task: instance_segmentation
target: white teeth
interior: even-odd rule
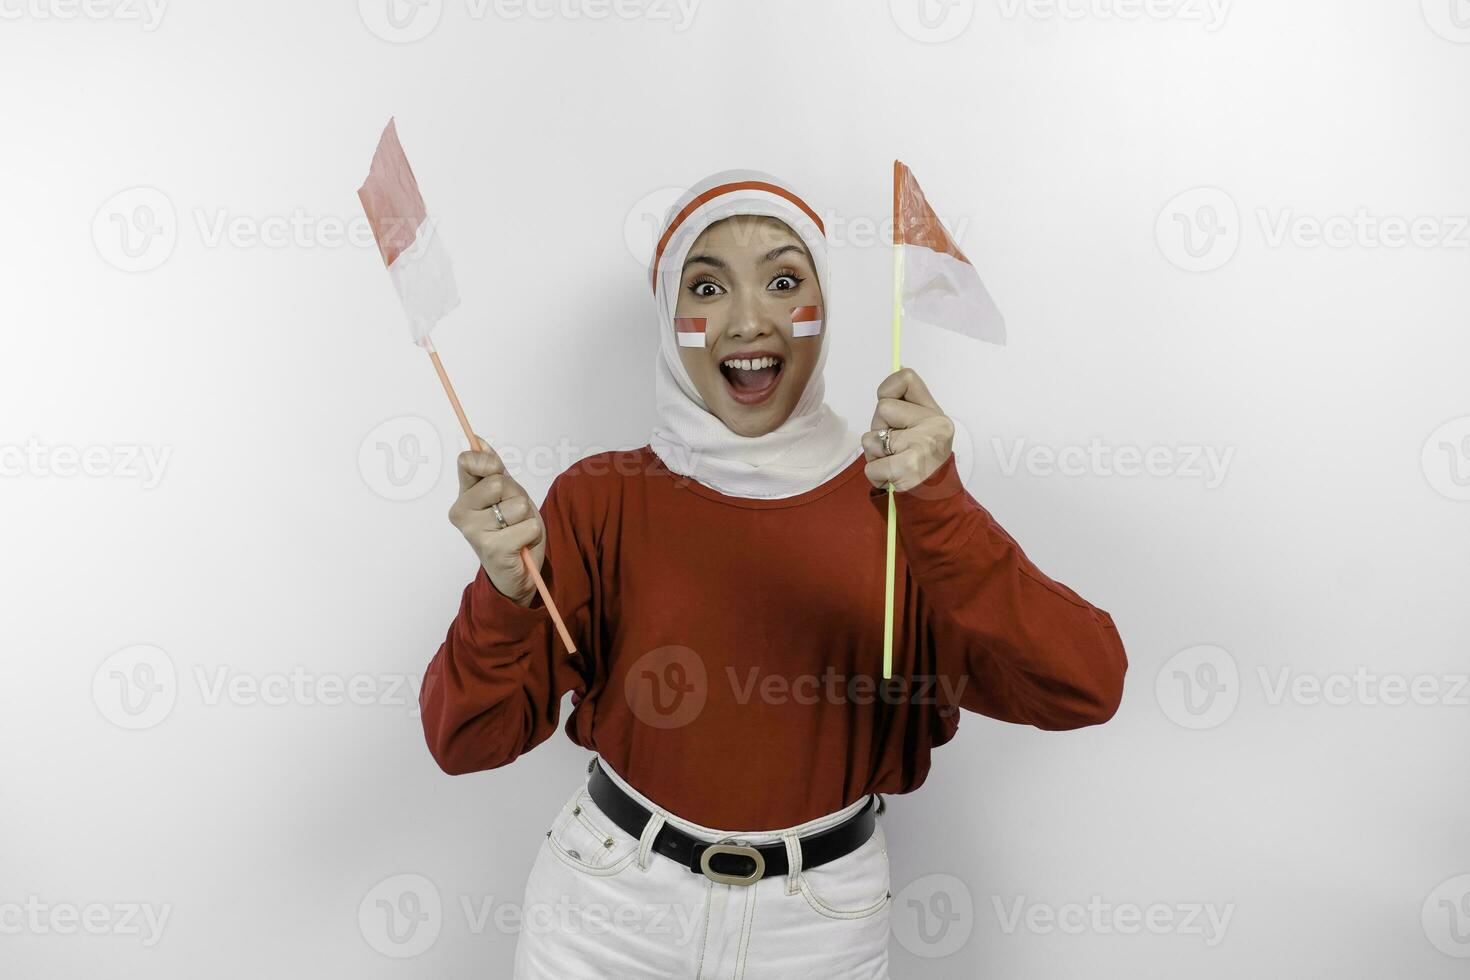
[[[759,358],[731,359],[722,363],[727,367],[745,370],[753,370],[777,366],[778,359],[771,356],[766,356]]]

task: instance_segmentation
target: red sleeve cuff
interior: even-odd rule
[[[548,615],[538,592],[533,598],[530,606],[521,606],[499,591],[481,565],[469,590],[471,621],[479,628],[487,628],[505,637],[518,637],[525,636]]]
[[[907,562],[916,575],[922,576],[927,570],[951,559],[960,552],[986,519],[984,511],[966,491],[957,469],[955,457],[953,453],[925,480],[906,491],[896,491],[895,501],[900,533]],[[870,500],[882,519],[887,520],[886,488],[870,489]]]
[[[955,455],[952,451],[942,464],[925,480],[906,491],[898,491],[896,497],[916,502],[948,504],[952,505],[964,496],[965,489],[957,471]],[[868,496],[880,513],[886,516],[886,487],[870,487]]]

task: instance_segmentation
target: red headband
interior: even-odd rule
[[[666,246],[675,232],[692,213],[707,202],[721,195],[742,190],[757,190],[771,193],[783,198],[801,209],[825,236],[825,228],[819,216],[798,196],[780,186],[761,181],[743,181],[719,185],[700,194],[688,203],[674,218],[659,240],[653,257],[652,268],[652,284],[656,293],[658,266]]]

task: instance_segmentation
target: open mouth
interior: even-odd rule
[[[728,357],[720,363],[720,369],[732,397],[741,404],[752,405],[763,401],[775,391],[784,365],[783,359],[772,353],[757,356],[739,357]]]

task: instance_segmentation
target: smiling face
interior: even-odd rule
[[[705,318],[704,346],[679,348],[681,361],[708,408],[738,435],[758,436],[776,429],[791,415],[817,364],[822,336],[793,336],[792,309],[822,305],[823,297],[810,257],[799,236],[780,220],[768,216],[736,215],[709,225],[694,242],[683,267],[675,318]]]

